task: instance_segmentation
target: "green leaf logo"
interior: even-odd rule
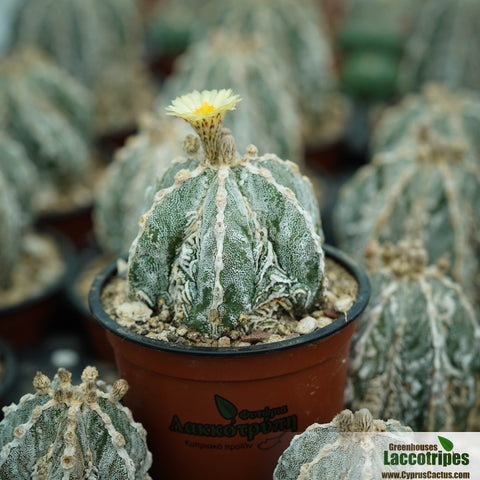
[[[215,400],[217,408],[222,417],[228,420],[234,421],[235,418],[238,412],[237,407],[233,403],[226,399],[220,396],[215,394]]]
[[[448,439],[444,437],[440,436],[438,436],[439,441],[443,448],[448,452],[452,450],[454,446],[452,442]]]

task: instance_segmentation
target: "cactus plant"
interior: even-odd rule
[[[95,109],[96,131],[101,133],[117,128],[130,127],[136,120],[135,116],[143,109],[148,107],[152,99],[151,87],[141,64],[142,42],[142,30],[139,12],[135,0],[105,0],[100,2],[93,0],[61,0],[54,2],[47,0],[25,0],[14,22],[12,45],[16,48],[25,45],[34,45],[51,55],[59,65],[76,79],[94,92],[96,100]]]
[[[462,140],[474,147],[476,151],[472,158],[478,165],[478,155],[480,155],[480,96],[474,91],[463,90],[453,91],[442,85],[434,83],[429,83],[424,85],[421,92],[408,94],[397,105],[386,108],[381,114],[373,129],[371,143],[371,151],[376,152],[393,147],[400,142],[412,137],[423,126],[428,125],[441,136],[449,136],[458,140]]]
[[[73,184],[80,184],[90,164],[90,142],[91,98],[87,91],[71,77],[63,72],[42,55],[35,51],[27,49],[10,54],[0,62],[0,107],[3,113],[0,119],[0,127],[24,147],[29,158],[38,167],[39,177],[44,189],[50,189],[56,192],[62,192],[70,190]]]
[[[273,476],[273,480],[327,480],[333,477],[346,480],[353,479],[367,479],[380,478],[381,473],[388,471],[407,471],[408,467],[401,465],[394,467],[386,467],[384,460],[384,451],[388,450],[389,444],[410,443],[413,439],[413,433],[410,427],[405,426],[396,420],[385,421],[374,419],[371,413],[366,409],[359,410],[354,413],[347,409],[339,413],[329,424],[314,424],[310,426],[302,433],[294,437],[289,446],[280,457]]]
[[[460,286],[444,274],[449,262],[441,258],[436,265],[427,266],[427,254],[420,242],[403,241],[395,245],[387,243],[381,246],[375,241],[367,247],[366,258],[372,286],[371,302],[360,320],[351,345],[350,377],[347,397],[353,408],[367,407],[374,416],[388,417],[392,416],[420,431],[440,431],[465,430],[467,426],[467,417],[474,404],[476,383],[475,374],[480,366],[477,357],[480,344],[480,328],[472,306],[468,301]]]
[[[399,144],[394,149],[376,154],[371,163],[363,167],[343,185],[334,212],[335,234],[341,248],[360,261],[365,247],[371,239],[396,242],[408,236],[421,239],[432,262],[448,253],[451,258],[451,276],[464,287],[473,303],[480,294],[479,264],[480,240],[480,226],[477,212],[480,207],[480,173],[478,168],[468,157],[463,145],[452,139],[440,138],[429,126],[419,130],[415,136]]]
[[[63,368],[59,369],[52,383],[46,375],[38,372],[33,381],[36,393],[23,396],[17,405],[13,404],[4,408],[5,417],[0,424],[0,476],[17,480],[39,478],[51,480],[68,478],[72,480],[90,478],[149,480],[148,470],[152,460],[146,444],[146,433],[142,425],[134,421],[129,409],[121,405],[120,401],[128,388],[127,381],[119,380],[107,388],[98,379],[98,370],[93,367],[86,367],[82,374],[82,382],[79,386],[71,385],[71,373]]]
[[[9,286],[13,268],[17,261],[20,254],[21,242],[19,242],[24,226],[22,219],[22,210],[16,194],[3,170],[0,168],[0,290]]]
[[[426,82],[432,81],[441,83],[453,89],[464,88],[476,90],[480,82],[480,61],[476,47],[479,31],[477,27],[480,19],[480,4],[475,0],[427,0],[419,3],[414,27],[408,40],[401,68],[400,86],[405,91],[418,90]]]
[[[301,137],[300,116],[295,100],[295,91],[288,85],[289,74],[284,63],[278,62],[259,36],[249,37],[242,37],[223,30],[216,30],[206,39],[193,44],[177,61],[176,70],[167,82],[157,104],[158,110],[163,109],[166,101],[179,95],[183,92],[195,89],[203,90],[206,86],[219,89],[228,84],[243,97],[248,104],[237,116],[226,120],[225,125],[235,132],[237,144],[240,151],[245,151],[250,142],[261,145],[268,152],[274,151],[279,155],[295,162],[300,162],[303,156],[303,143]]]
[[[298,173],[296,165],[269,153],[259,158],[256,147],[250,145],[244,157],[237,156],[235,142],[229,131],[221,128],[226,111],[233,108],[240,99],[229,90],[192,92],[177,98],[169,108],[169,113],[187,120],[199,135],[204,154],[178,162],[166,171],[159,183],[152,207],[141,217],[139,232],[130,249],[127,279],[129,295],[155,309],[170,308],[174,313],[175,321],[181,322],[215,338],[225,330],[243,323],[250,312],[258,312],[270,318],[274,312],[283,309],[293,315],[308,311],[324,294],[324,257],[318,208],[308,180]]]
[[[138,231],[138,221],[141,215],[146,212],[152,203],[156,184],[159,178],[171,163],[172,159],[180,155],[180,147],[177,143],[180,133],[179,122],[167,117],[160,119],[149,113],[145,113],[140,120],[140,129],[138,134],[129,138],[124,146],[116,152],[114,160],[106,170],[104,179],[95,200],[94,221],[97,240],[104,251],[119,256],[127,252]]]
[[[29,225],[33,218],[33,198],[32,194],[37,184],[37,171],[34,165],[29,159],[22,145],[15,141],[11,137],[0,131],[0,171],[4,176],[7,183],[13,186],[14,193],[17,197],[21,212],[20,214],[23,218],[23,222],[25,226]]]

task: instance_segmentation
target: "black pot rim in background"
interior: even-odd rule
[[[285,350],[318,341],[331,336],[355,321],[365,308],[370,297],[370,283],[365,270],[360,267],[349,257],[337,248],[327,245],[322,245],[326,255],[336,261],[355,277],[359,286],[358,297],[350,309],[343,315],[326,326],[304,335],[268,344],[260,344],[242,347],[216,347],[174,344],[139,335],[120,325],[105,312],[101,304],[100,297],[102,289],[108,279],[115,273],[116,267],[115,261],[99,273],[92,285],[89,295],[89,304],[92,315],[102,326],[117,336],[121,338],[149,349],[185,355],[209,357],[229,357],[255,355],[271,353]]]

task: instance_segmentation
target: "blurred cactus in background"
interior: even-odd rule
[[[375,155],[370,163],[356,172],[341,188],[334,214],[335,230],[339,246],[360,261],[365,247],[372,240],[397,242],[405,238],[414,238],[422,241],[432,263],[447,253],[450,257],[451,263],[450,275],[461,284],[473,303],[480,297],[480,220],[478,214],[480,207],[480,169],[469,157],[468,145],[455,137],[441,136],[428,125],[390,150],[383,151]]]
[[[71,192],[75,188],[88,190],[87,183],[87,174],[91,161],[91,129],[92,99],[86,89],[69,75],[61,70],[46,57],[37,51],[27,49],[12,53],[0,61],[0,108],[3,113],[0,119],[0,128],[7,133],[24,148],[29,159],[36,165],[41,186],[30,193],[35,199],[34,203],[38,211],[44,211],[56,208],[59,196]]]
[[[186,130],[185,125],[164,115],[161,119],[149,113],[145,113],[140,121],[140,129],[138,134],[129,138],[124,146],[117,151],[113,162],[107,167],[103,181],[99,187],[94,210],[94,221],[97,240],[104,251],[115,256],[120,256],[127,252],[138,231],[138,222],[142,214],[146,212],[153,202],[153,197],[157,190],[156,185],[160,177],[175,158],[181,155],[181,132]]]
[[[453,89],[462,88],[468,88],[478,92],[480,88],[480,57],[478,53],[478,47],[480,40],[480,2],[476,0],[425,0],[419,3],[412,32],[409,37],[401,67],[400,86],[403,91],[419,90],[425,82],[436,82],[441,83]]]
[[[135,125],[136,116],[143,109],[148,107],[152,99],[149,82],[142,63],[142,25],[135,0],[58,0],[54,2],[47,0],[25,0],[14,22],[12,48],[15,49],[23,45],[33,45],[51,55],[59,65],[91,90],[95,97],[95,131],[102,133]]]

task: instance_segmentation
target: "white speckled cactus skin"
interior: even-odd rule
[[[155,192],[155,187],[159,178],[170,165],[174,158],[181,154],[180,141],[183,124],[177,120],[166,117],[160,120],[155,118],[151,115],[143,116],[139,133],[129,138],[125,146],[116,152],[114,161],[107,169],[105,178],[100,188],[95,202],[94,217],[94,222],[97,239],[103,250],[118,256],[127,253],[131,244],[138,232],[138,222],[142,214],[146,212],[151,206]]]
[[[37,185],[37,171],[33,163],[29,160],[23,147],[17,142],[4,133],[0,132],[0,171],[4,176],[7,182],[14,187],[14,193],[17,197],[20,208],[23,221],[22,223],[26,226],[31,223],[33,215],[33,197],[32,193]]]
[[[22,210],[18,201],[18,197],[12,187],[9,179],[0,168],[0,289],[9,286],[11,272],[20,254],[21,244],[20,238],[22,234],[24,223],[22,219]]]
[[[106,389],[103,382],[97,382],[98,373],[95,367],[87,367],[82,373],[82,383],[77,386],[70,385],[71,374],[64,369],[59,369],[52,383],[47,377],[39,372],[34,379],[36,393],[23,396],[18,403],[4,408],[5,417],[0,424],[0,478],[20,480],[80,480],[93,478],[115,480],[151,480],[148,474],[152,459],[146,444],[146,433],[142,425],[133,420],[131,412],[119,402],[128,389],[127,381],[119,380]]]
[[[285,64],[275,59],[275,55],[264,42],[261,37],[241,37],[226,30],[216,30],[211,36],[190,46],[188,50],[178,59],[175,72],[168,80],[157,104],[159,110],[163,109],[171,98],[193,89],[220,88],[230,87],[243,98],[242,109],[226,119],[224,124],[234,132],[238,150],[244,152],[250,143],[257,145],[262,153],[274,152],[281,157],[299,163],[303,162],[303,142],[301,136],[301,119],[295,99],[295,90],[289,82],[289,73]]]
[[[367,266],[372,287],[371,301],[360,319],[352,341],[347,392],[347,402],[354,408],[367,407],[374,416],[394,417],[420,431],[463,431],[468,428],[467,417],[474,404],[476,383],[475,374],[479,367],[480,328],[472,306],[468,301],[460,286],[445,275],[446,264],[444,260],[428,267],[426,251],[419,243],[404,241],[395,246],[389,243],[382,246],[372,243],[367,250]]]
[[[401,88],[406,91],[417,90],[427,81],[434,81],[447,85],[453,89],[466,88],[477,90],[480,83],[480,58],[478,54],[477,47],[480,37],[478,26],[480,21],[480,3],[476,0],[427,0],[422,2],[416,17],[416,23],[407,43],[401,74]]]
[[[478,213],[480,206],[480,172],[474,162],[468,159],[464,143],[438,137],[435,133],[427,128],[419,131],[417,136],[399,144],[393,149],[375,155],[371,163],[363,167],[342,187],[334,213],[335,231],[339,246],[362,263],[364,247],[372,240],[397,242],[406,237],[421,239],[432,262],[447,253],[451,257],[451,276],[463,286],[473,303],[480,295],[479,263],[480,255],[480,223]]]
[[[373,480],[379,478],[382,472],[391,471],[407,471],[408,467],[404,465],[387,468],[384,463],[384,450],[388,450],[388,443],[407,443],[410,438],[413,440],[412,428],[404,426],[396,420],[374,420],[371,413],[366,409],[362,409],[353,413],[349,410],[344,410],[335,417],[329,424],[314,424],[310,426],[302,433],[294,437],[288,448],[284,451],[279,460],[273,476],[273,480],[331,480],[332,478],[346,480]]]
[[[297,166],[272,154],[258,156],[256,147],[250,146],[244,158],[237,156],[235,143],[229,131],[220,128],[219,114],[213,117],[208,115],[192,124],[199,132],[204,154],[175,164],[162,176],[152,207],[141,219],[139,232],[129,251],[128,283],[130,295],[158,309],[165,305],[173,310],[176,322],[181,322],[215,338],[225,330],[242,324],[242,317],[256,311],[262,311],[271,316],[277,309],[283,309],[295,316],[308,311],[324,295],[324,258],[318,207],[308,179],[299,174]]]
[[[480,165],[478,158],[480,154],[480,96],[474,91],[463,90],[453,91],[439,84],[430,83],[425,85],[420,93],[407,95],[396,105],[385,109],[379,120],[375,125],[372,134],[371,148],[373,152],[378,152],[384,149],[392,148],[400,142],[409,140],[421,128],[426,125],[430,126],[439,136],[446,136],[470,144],[476,149],[476,155],[471,156],[473,161]]]
[[[91,97],[86,89],[40,54],[31,50],[22,50],[11,54],[0,62],[0,108],[3,113],[0,119],[0,126],[24,147],[30,159],[38,168],[40,179],[61,189],[67,188],[72,181],[77,182],[87,170],[90,160],[90,125],[92,109]]]

